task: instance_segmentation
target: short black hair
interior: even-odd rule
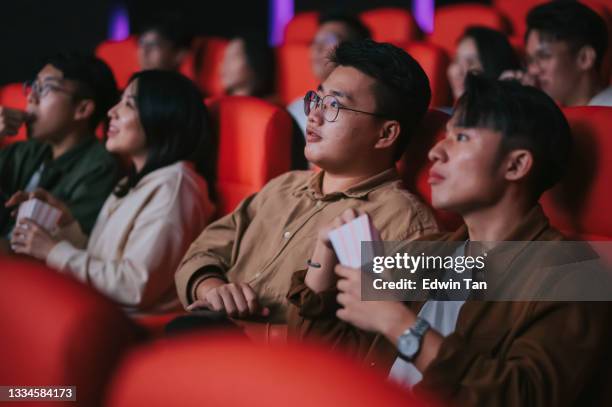
[[[74,52],[68,52],[55,55],[46,59],[42,66],[50,65],[62,72],[64,79],[75,81],[77,85],[77,92],[74,96],[77,100],[88,99],[93,99],[95,106],[94,111],[89,121],[89,126],[91,130],[95,130],[100,123],[107,121],[107,113],[117,102],[119,98],[119,91],[113,74],[107,64],[97,57],[90,55],[86,55]]]
[[[466,90],[456,103],[455,116],[457,126],[471,128],[478,127],[491,129],[500,132],[503,138],[500,151],[501,156],[515,149],[527,149],[532,153],[534,160],[532,173],[530,177],[533,197],[537,200],[543,192],[555,185],[563,176],[568,165],[572,143],[571,131],[565,116],[552,98],[542,91],[534,87],[522,85],[516,81],[502,81],[471,73],[466,76]]]
[[[427,111],[431,98],[431,92],[428,78],[419,63],[405,51],[389,43],[380,43],[370,40],[357,41],[341,43],[335,50],[331,57],[331,62],[337,65],[352,67],[375,79],[376,83],[374,90],[377,113],[389,119],[397,120],[400,124],[400,134],[397,141],[394,159],[399,160],[406,149],[411,133],[417,128]]]
[[[507,70],[517,70],[521,68],[519,59],[516,53],[505,34],[497,30],[480,26],[470,26],[464,32],[458,42],[470,37],[475,42],[481,64],[483,68],[482,74],[494,79],[498,79],[501,74]]]
[[[354,15],[337,11],[329,11],[319,15],[318,22],[319,26],[329,22],[338,22],[344,24],[348,30],[348,36],[347,41],[357,41],[371,38],[370,30],[365,26],[359,18]]]
[[[127,182],[121,182],[115,190],[116,196],[123,196],[147,174],[162,167],[170,165],[182,160],[187,160],[194,163],[198,171],[207,181],[210,196],[214,198],[214,192],[216,161],[216,139],[213,135],[208,110],[204,104],[202,95],[195,84],[189,79],[177,72],[160,70],[148,70],[136,73],[130,78],[130,83],[137,80],[135,99],[140,121],[144,131],[148,153],[146,163],[140,172],[136,173],[133,168],[128,175]]]
[[[556,1],[537,6],[530,10],[527,16],[527,30],[525,36],[525,41],[532,30],[536,30],[543,36],[553,41],[567,41],[574,52],[587,45],[593,47],[596,53],[595,67],[599,69],[608,46],[608,31],[605,21],[594,11],[588,7],[578,2],[568,2]]]
[[[193,41],[194,35],[189,23],[180,13],[160,13],[152,16],[144,22],[140,28],[139,35],[152,31],[157,33],[167,41],[170,42],[175,49],[189,49],[191,46]]]

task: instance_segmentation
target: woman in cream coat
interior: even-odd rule
[[[62,210],[58,231],[52,235],[29,219],[22,219],[15,229],[11,243],[14,252],[27,254],[45,261],[50,267],[72,275],[81,281],[94,287],[131,311],[160,312],[179,308],[174,283],[174,274],[185,251],[212,218],[214,211],[205,179],[196,172],[192,162],[201,164],[200,172],[212,183],[214,163],[211,152],[215,150],[210,133],[207,112],[199,92],[191,81],[176,72],[144,71],[133,76],[119,103],[109,111],[110,122],[106,148],[129,159],[131,167],[127,177],[120,181],[112,195],[105,202],[89,239],[84,234],[65,206],[45,191],[35,191],[33,195]]]

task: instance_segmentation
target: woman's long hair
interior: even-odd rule
[[[128,172],[127,180],[120,182],[113,193],[119,197],[125,196],[144,176],[160,168],[185,160],[193,162],[198,172],[206,179],[211,199],[215,197],[214,193],[217,143],[211,129],[208,111],[204,104],[202,95],[192,81],[180,74],[172,71],[150,70],[136,73],[131,77],[130,82],[137,80],[135,99],[142,127],[144,131],[148,155],[144,167],[138,172],[132,167]]]

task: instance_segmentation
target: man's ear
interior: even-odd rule
[[[395,143],[398,138],[400,134],[400,123],[395,120],[388,120],[384,122],[384,123],[379,132],[379,135],[374,148],[380,149],[389,148]]]
[[[597,56],[595,49],[591,45],[586,45],[581,47],[577,54],[577,62],[578,66],[581,70],[586,71],[594,68]]]
[[[95,108],[95,102],[91,99],[84,99],[79,101],[75,109],[74,118],[76,120],[87,120],[94,114]]]
[[[521,149],[510,151],[506,158],[506,163],[505,179],[512,181],[518,181],[525,178],[529,173],[533,167],[533,155],[529,150]]]

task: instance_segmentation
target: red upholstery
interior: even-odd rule
[[[123,351],[136,340],[134,326],[119,308],[89,288],[36,262],[0,257],[0,274],[2,281],[2,292],[0,296],[0,378],[1,385],[28,385],[32,386],[73,385],[77,387],[77,403],[65,403],[69,406],[98,406],[108,379]]]
[[[26,97],[23,92],[23,87],[21,83],[13,83],[2,86],[0,89],[0,106],[12,108],[25,109],[27,102]],[[0,148],[14,142],[26,140],[26,133],[25,126],[21,126],[17,134],[18,135],[5,137],[0,141]]]
[[[449,59],[444,51],[440,48],[434,45],[426,43],[420,43],[414,42],[407,44],[398,44],[412,56],[417,60],[429,78],[432,95],[430,106],[449,106],[451,102],[450,99],[450,90],[446,73],[449,63]]]
[[[506,23],[501,13],[494,8],[489,6],[477,4],[457,4],[442,7],[436,10],[434,20],[434,31],[429,37],[430,42],[443,48],[449,55],[453,54],[457,41],[466,28],[472,25],[479,25],[503,31],[506,31]]]
[[[517,36],[522,38],[526,30],[526,17],[531,8],[544,3],[549,2],[549,0],[493,0],[493,6],[503,14],[511,25],[513,35]]]
[[[370,29],[372,37],[375,41],[396,43],[416,40],[418,36],[418,29],[416,23],[408,10],[399,8],[379,8],[366,11],[360,14],[360,18],[366,26]]]
[[[596,240],[612,240],[612,187],[612,139],[609,134],[612,127],[612,107],[575,107],[563,109],[570,123],[574,137],[573,157],[566,176],[558,186],[543,195],[541,202],[553,225],[569,235]]]
[[[274,347],[260,346],[229,336],[204,336],[194,335],[158,342],[142,348],[130,355],[120,368],[111,385],[107,405],[115,407],[140,406],[216,406],[233,407],[238,406],[265,407],[284,406],[301,407],[324,406],[385,406],[412,407],[426,405],[386,380],[384,375],[368,371],[363,367],[354,362],[311,346],[282,346]]]
[[[201,37],[197,42],[195,52],[196,57],[195,72],[197,72],[197,83],[204,94],[208,96],[219,96],[223,94],[223,87],[221,81],[220,73],[221,63],[223,59],[226,47],[229,41],[223,38],[209,37]]]
[[[437,110],[429,110],[424,119],[420,129],[412,139],[403,157],[398,163],[398,170],[407,188],[412,192],[418,195],[427,203],[431,206],[431,188],[427,181],[429,174],[430,162],[428,158],[428,153],[437,142],[445,136],[445,130],[446,122],[450,119],[449,115]],[[443,230],[452,231],[456,229],[462,224],[462,220],[458,215],[433,209],[434,213],[439,225]]]
[[[297,43],[301,43],[310,44],[316,34],[318,27],[318,12],[303,12],[295,14],[286,26],[284,32],[284,44]]]
[[[270,180],[290,169],[291,153],[292,122],[290,116],[284,109],[259,99],[251,97],[228,96],[207,101],[219,139],[217,183],[219,216],[232,211],[241,200],[258,191]]]
[[[95,53],[98,57],[106,62],[112,70],[118,85],[122,89],[126,87],[131,75],[139,70],[139,66],[137,54],[137,50],[138,46],[136,37],[132,36],[122,41],[104,41],[98,46]]]
[[[136,36],[131,36],[126,39],[119,41],[103,41],[96,49],[95,54],[107,63],[113,72],[119,88],[124,89],[127,85],[132,74],[140,70],[140,66],[138,60],[138,45]],[[182,74],[194,80],[194,57],[189,53],[179,69]]]
[[[310,54],[309,44],[286,44],[278,47],[276,51],[277,59],[277,84],[279,97],[282,103],[289,104],[297,98],[303,97],[308,90],[314,89],[319,85],[318,81],[314,76],[311,69]]]

